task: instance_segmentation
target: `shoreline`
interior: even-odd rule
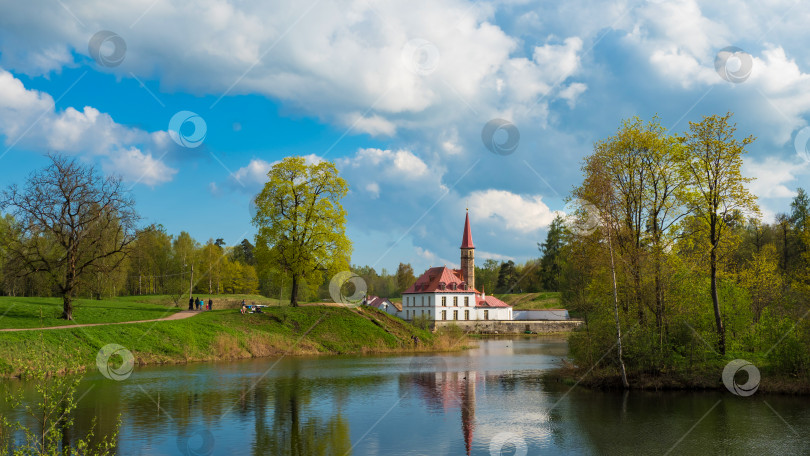
[[[66,375],[84,373],[96,368],[97,357],[102,347],[111,344],[120,345],[132,354],[135,366],[179,365],[194,362],[229,361],[287,356],[374,355],[460,351],[470,346],[470,339],[462,332],[453,328],[434,334],[372,309],[351,309],[308,306],[299,308],[279,307],[266,309],[264,313],[243,315],[235,310],[208,311],[190,318],[142,323],[66,328],[57,331],[45,329],[2,333],[0,337],[0,377],[8,379],[26,377],[31,371],[44,371],[49,375]],[[118,367],[122,361],[116,357],[108,365]]]
[[[722,380],[720,371],[710,371],[706,370],[694,373],[688,377],[682,373],[673,373],[667,376],[658,376],[633,373],[628,373],[629,391],[644,392],[675,392],[728,391]],[[589,371],[569,365],[565,365],[551,370],[540,375],[543,381],[563,384],[572,387],[580,387],[595,391],[609,392],[620,392],[624,391],[619,373],[611,369],[602,369]],[[760,382],[754,395],[765,394],[792,395],[805,396],[810,395],[810,383],[803,382],[786,376],[778,376],[763,374]]]

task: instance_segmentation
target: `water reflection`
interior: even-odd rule
[[[560,384],[546,384],[539,380],[540,372],[555,365],[566,353],[565,342],[533,339],[483,340],[478,348],[467,352],[415,357],[398,356],[303,358],[201,364],[139,369],[125,382],[113,382],[98,375],[86,378],[79,387],[80,402],[68,438],[71,442],[88,431],[95,417],[96,437],[112,431],[119,413],[123,418],[118,443],[120,455],[226,454],[271,455],[489,455],[491,443],[508,435],[513,441],[504,448],[504,455],[518,447],[513,439],[520,439],[532,454],[663,454],[673,447],[673,454],[706,453],[727,454],[753,448],[760,454],[801,453],[807,448],[810,411],[803,399],[772,396],[741,398],[720,393],[607,393],[576,389]],[[30,385],[6,381],[5,387],[30,389]]]

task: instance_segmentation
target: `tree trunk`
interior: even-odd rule
[[[716,252],[714,246],[711,251],[710,259],[711,265],[711,295],[713,303],[714,312],[717,332],[719,337],[718,344],[718,350],[721,355],[725,355],[725,335],[724,328],[720,311],[719,299],[717,291],[717,279]]]
[[[297,297],[298,289],[299,284],[297,275],[293,273],[292,278],[292,287],[290,301],[290,307],[298,307]]]
[[[627,390],[630,386],[627,378],[625,366],[623,361],[622,348],[621,330],[619,318],[619,309],[617,284],[613,249],[610,231],[610,226],[607,227],[608,237],[608,245],[610,254],[612,279],[613,288],[614,308],[617,336],[617,342],[618,358],[620,366],[623,386]]]
[[[70,293],[65,293],[63,297],[63,313],[61,318],[67,320],[73,320],[72,312],[73,310],[72,303],[72,299]]]

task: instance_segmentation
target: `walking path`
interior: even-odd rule
[[[157,319],[132,321],[85,324],[46,327],[32,328],[18,328],[0,329],[0,332],[33,331],[34,330],[47,330],[66,329],[97,326],[130,324],[175,320],[186,319],[202,312],[193,310],[192,310],[183,310],[185,311],[180,311],[166,317]]]

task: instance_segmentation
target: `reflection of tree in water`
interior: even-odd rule
[[[461,372],[418,372],[402,375],[400,379],[400,396],[405,396],[412,392],[416,393],[425,403],[431,413],[446,412],[452,408],[460,408],[461,413],[462,433],[465,444],[467,456],[470,454],[475,426],[475,408],[476,372],[465,371]]]
[[[308,410],[312,400],[312,391],[299,381],[299,373],[297,369],[291,378],[278,379],[274,384],[273,397],[269,397],[268,387],[257,388],[254,395],[255,405],[255,434],[256,438],[252,452],[257,455],[286,455],[297,456],[347,454],[351,451],[351,442],[348,422],[339,411],[326,420],[320,417],[325,413],[321,410],[313,411]]]

